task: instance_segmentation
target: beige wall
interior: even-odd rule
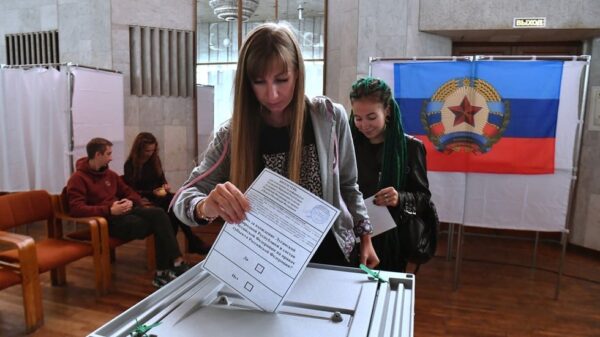
[[[0,64],[7,63],[5,50],[6,48],[4,34],[10,34],[23,33],[54,30],[58,29],[58,11],[57,0],[2,0],[0,3]]]
[[[58,22],[59,38],[60,58],[61,62],[69,62],[109,69],[112,69],[112,52],[110,31],[111,27],[110,18],[110,2],[106,0],[82,0],[78,1],[72,0],[58,0]]]
[[[112,0],[111,16],[112,20],[111,32],[113,55],[113,68],[123,72],[125,79],[125,118],[126,148],[129,149],[137,133],[143,131],[152,132],[159,140],[160,154],[168,181],[175,188],[179,187],[187,178],[193,167],[193,162],[196,158],[196,136],[195,129],[196,121],[194,102],[193,97],[141,97],[130,95],[130,82],[129,25],[135,25],[182,30],[194,30],[195,21],[194,14],[194,0],[170,0],[165,7],[165,1],[157,0]]]
[[[451,53],[451,41],[447,38],[426,33],[420,32],[418,24],[419,10],[419,0],[329,0],[327,43],[327,55],[326,94],[334,100],[343,104],[349,111],[349,104],[348,93],[352,83],[357,79],[369,75],[369,57],[443,56]]]

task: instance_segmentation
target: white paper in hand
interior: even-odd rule
[[[373,227],[373,231],[372,236],[376,236],[397,226],[389,211],[387,207],[383,206],[379,206],[374,204],[374,196],[373,196],[365,199],[365,203],[369,217],[371,223]]]
[[[245,193],[250,202],[251,210],[246,213],[246,220],[239,224],[225,224],[204,262],[204,269],[225,283],[245,298],[264,311],[275,312],[280,307],[307,265],[316,250],[338,216],[340,211],[295,183],[265,168]]]

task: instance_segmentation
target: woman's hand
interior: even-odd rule
[[[362,235],[360,243],[360,254],[359,259],[360,263],[365,265],[370,268],[374,268],[378,265],[380,261],[375,251],[371,241],[371,235]]]
[[[387,187],[382,189],[375,194],[375,204],[380,206],[397,207],[399,200],[399,196],[398,191],[396,191],[394,187]]]
[[[241,222],[246,218],[245,213],[251,209],[247,199],[236,186],[229,182],[221,184],[217,184],[215,187],[203,201],[197,204],[196,211],[198,216],[205,218],[221,217],[227,222],[236,224]]]
[[[153,190],[153,192],[152,192],[155,197],[161,198],[166,196],[167,194],[167,190],[162,186]]]

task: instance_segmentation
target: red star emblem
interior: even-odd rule
[[[474,117],[476,113],[480,111],[483,107],[474,106],[470,103],[467,97],[465,96],[462,101],[460,105],[448,107],[455,115],[454,126],[455,126],[464,122],[471,125],[471,126],[475,126]]]

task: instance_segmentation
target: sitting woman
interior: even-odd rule
[[[174,195],[170,190],[163,171],[161,161],[158,155],[158,144],[157,140],[153,134],[146,132],[141,132],[136,137],[132,146],[129,156],[124,165],[124,179],[127,184],[138,192],[141,196],[154,205],[164,209],[169,215],[175,235],[180,226],[188,242],[188,251],[192,253],[206,254],[210,248],[199,238],[192,232],[191,228],[183,223],[172,212],[167,210]]]
[[[408,238],[402,238],[399,229],[402,225],[402,216],[404,204],[409,197],[430,199],[430,195],[426,164],[426,151],[422,142],[414,137],[404,134],[399,107],[393,97],[390,87],[382,80],[368,77],[356,81],[353,85],[350,94],[352,110],[350,121],[350,125],[354,142],[357,162],[359,189],[366,198],[375,195],[374,202],[378,205],[387,207],[398,226],[372,238],[373,245],[380,259],[379,269],[383,270],[404,272],[407,264],[407,253],[402,250],[402,243]]]

